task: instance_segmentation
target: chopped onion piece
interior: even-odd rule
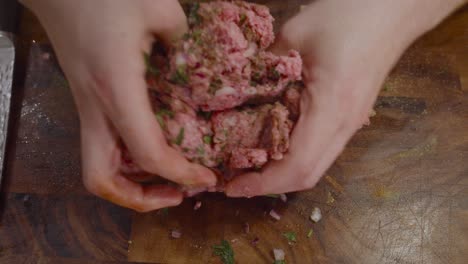
[[[311,215],[310,216],[310,220],[311,220],[316,223],[320,221],[322,217],[321,210],[319,208],[315,207],[312,211]]]
[[[180,53],[177,53],[175,57],[175,64],[178,66],[182,66],[187,64],[187,63],[186,59],[184,55]]]
[[[171,237],[175,239],[177,239],[181,238],[182,234],[179,230],[172,230],[171,233]]]
[[[281,217],[276,211],[272,209],[269,213],[270,216],[274,219],[278,221],[282,218]]]
[[[216,91],[215,96],[219,96],[228,95],[237,94],[237,91],[233,88],[229,86],[226,86]]]
[[[280,261],[285,260],[285,252],[281,249],[273,249],[273,253],[274,255],[275,261]]]
[[[243,57],[250,57],[254,56],[258,48],[257,44],[252,42],[251,44],[250,42],[248,49],[244,51],[243,55],[245,56]]]
[[[197,201],[194,206],[194,209],[195,211],[201,208],[202,204],[202,202],[201,201]]]
[[[286,202],[287,202],[287,198],[286,194],[280,194],[279,197],[281,201]]]
[[[248,222],[247,221],[244,225],[244,231],[246,234],[250,233],[250,226]]]

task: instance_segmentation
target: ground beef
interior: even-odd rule
[[[264,6],[242,2],[211,2],[196,5],[191,12],[192,29],[185,35],[183,40],[176,43],[169,53],[169,63],[167,71],[163,73],[165,82],[160,82],[151,88],[162,93],[167,93],[186,102],[197,110],[210,111],[220,111],[233,108],[241,105],[252,98],[277,96],[283,92],[290,82],[301,80],[302,61],[297,51],[291,50],[288,56],[278,56],[265,50],[274,42],[273,24],[273,18],[269,13],[268,8]]]
[[[267,104],[252,108],[246,108],[240,111],[236,110],[227,111],[216,114],[212,119],[214,135],[215,150],[222,156],[223,160],[230,160],[229,165],[230,168],[246,168],[245,161],[238,165],[239,158],[229,158],[234,153],[240,154],[246,153],[250,150],[256,150],[249,152],[250,160],[264,160],[264,154],[257,150],[263,150],[272,159],[278,160],[282,159],[283,153],[286,152],[289,145],[289,135],[292,127],[292,123],[288,118],[289,113],[287,109],[279,103]],[[264,162],[251,162],[247,168],[256,167],[261,167],[266,161]],[[256,154],[260,154],[258,158],[254,157]],[[235,151],[242,148],[242,151]]]
[[[259,169],[270,160],[280,160],[289,148],[289,138],[294,122],[299,117],[300,86],[295,85],[301,81],[302,61],[297,51],[291,50],[287,56],[278,56],[266,50],[274,42],[273,19],[266,6],[239,1],[229,2],[217,1],[208,3],[194,4],[188,14],[190,29],[183,39],[173,44],[168,50],[156,49],[147,59],[148,72],[147,77],[155,113],[169,143],[178,150],[189,160],[209,167],[228,178],[249,169]],[[133,172],[137,169],[126,152],[123,158],[126,171]]]

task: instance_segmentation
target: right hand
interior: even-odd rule
[[[180,204],[183,198],[181,191],[173,187],[162,185],[142,185],[127,178],[120,172],[121,152],[118,142],[122,138],[135,161],[144,170],[185,186],[200,187],[216,186],[216,177],[209,169],[189,162],[175,150],[168,145],[151,108],[144,76],[146,72],[142,52],[149,52],[155,35],[167,43],[181,36],[188,29],[185,15],[177,0],[102,0],[98,1],[88,0],[73,1],[53,0],[33,1],[24,0],[25,4],[35,12],[44,26],[53,44],[61,65],[70,83],[80,117],[81,127],[83,180],[87,189],[96,195],[120,205],[142,212]]]
[[[273,50],[280,54],[292,49],[299,50],[304,62],[303,76],[306,87],[301,96],[301,115],[292,133],[289,151],[283,160],[272,162],[260,172],[254,172],[239,176],[229,183],[226,190],[227,195],[231,197],[247,197],[298,191],[312,188],[340,154],[351,137],[367,121],[373,105],[386,76],[406,48],[419,36],[434,26],[458,6],[462,4],[462,0],[402,0],[386,1],[364,0],[321,0],[315,1],[285,24]]]

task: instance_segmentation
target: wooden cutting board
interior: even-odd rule
[[[24,12],[21,21],[19,58],[14,90],[12,124],[9,136],[7,171],[3,185],[0,230],[0,263],[221,263],[212,252],[212,246],[226,240],[232,245],[237,263],[273,263],[272,248],[282,248],[286,253],[287,263],[466,263],[468,256],[468,10],[466,6],[420,40],[407,51],[390,75],[376,104],[377,115],[372,120],[372,125],[358,132],[327,174],[313,190],[290,195],[287,203],[272,198],[228,199],[220,195],[207,195],[196,199],[203,203],[199,210],[193,211],[195,199],[186,200],[180,207],[146,214],[138,214],[93,197],[84,190],[80,178],[78,119],[68,87],[47,39],[38,23],[30,13]],[[279,24],[299,10],[300,1],[279,1],[260,1],[270,6]],[[322,209],[323,219],[316,224],[308,219],[313,207]],[[297,242],[289,244],[284,235],[288,231],[297,235]],[[280,221],[274,220],[267,214],[272,208],[282,216]],[[170,232],[175,229],[183,232],[180,239],[170,239]],[[247,222],[251,232],[244,232]]]

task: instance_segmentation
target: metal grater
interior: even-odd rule
[[[13,71],[15,55],[15,51],[13,43],[9,37],[10,34],[0,31],[0,184],[2,178],[5,154],[5,148],[7,136],[8,124],[10,109],[10,104],[12,85],[13,75]]]

